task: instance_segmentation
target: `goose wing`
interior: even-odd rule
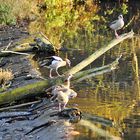
[[[116,20],[112,22],[108,25],[110,26],[117,23],[119,21],[117,20]]]
[[[62,58],[61,58],[57,56],[52,56],[53,59],[59,61],[63,61]]]
[[[75,98],[77,96],[77,92],[73,91],[75,90],[69,89],[69,94],[70,92],[69,97],[70,98]]]
[[[39,60],[38,62],[40,67],[41,66],[42,67],[51,65],[52,63],[52,61],[56,60],[52,57],[48,57],[42,60]]]

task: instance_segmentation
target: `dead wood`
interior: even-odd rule
[[[78,82],[79,82],[88,78],[90,78],[96,76],[101,75],[105,73],[112,72],[110,71],[114,70],[118,68],[119,61],[122,55],[120,55],[116,60],[109,64],[105,65],[101,67],[95,68],[93,68],[86,70],[76,73],[73,79],[73,81]]]
[[[15,117],[10,119],[5,122],[6,123],[12,123],[16,121],[20,121],[29,120],[29,117],[27,116],[17,116],[19,117]]]
[[[49,121],[45,123],[35,127],[30,131],[25,134],[26,135],[27,135],[38,129],[42,128],[43,127],[48,127],[57,122],[53,120],[52,120],[50,121]]]
[[[86,120],[92,121],[96,123],[99,123],[104,126],[108,126],[112,127],[114,123],[113,120],[110,120],[106,118],[104,118],[100,116],[88,114],[87,113],[85,114],[84,112],[83,117],[83,119]]]
[[[42,92],[45,91],[46,88],[52,86],[48,82],[48,80],[46,80],[44,81],[38,82],[25,86],[14,89],[10,91],[5,92],[1,94],[0,95],[0,105],[12,102],[12,101],[16,101],[22,99],[24,99],[28,97],[35,96],[38,94],[44,93]]]
[[[16,117],[21,116],[26,116],[35,115],[31,112],[27,112],[25,111],[23,112],[1,112],[0,115],[0,120],[3,119]]]
[[[36,101],[35,101],[21,104],[7,107],[1,108],[0,107],[0,112],[3,111],[11,109],[14,109],[27,106],[39,103],[42,101],[40,100]]]

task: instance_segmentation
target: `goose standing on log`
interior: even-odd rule
[[[61,57],[55,56],[50,56],[52,57],[47,57],[46,59],[39,62],[39,65],[42,67],[46,67],[50,69],[49,76],[51,78],[53,78],[52,74],[52,70],[55,70],[58,76],[62,76],[58,73],[58,68],[68,65],[70,68],[71,63],[69,59],[67,59],[63,60]]]
[[[123,15],[119,15],[117,20],[114,21],[110,23],[109,27],[113,30],[114,30],[116,38],[120,37],[118,35],[117,30],[121,29],[124,25]]]
[[[65,109],[65,107],[67,104],[69,100],[69,99],[74,98],[77,96],[77,93],[73,90],[70,88],[70,80],[72,76],[73,75],[69,75],[66,82],[68,83],[65,85],[56,85],[52,91],[52,95],[53,95],[50,100],[52,101],[54,98],[55,100],[54,101],[57,100],[59,105],[59,111],[63,111],[61,110]]]

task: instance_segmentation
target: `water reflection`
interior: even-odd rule
[[[97,67],[102,66],[111,62],[117,58],[120,54],[124,54],[121,60],[120,59],[119,69],[114,71],[91,79],[87,79],[76,85],[72,85],[72,88],[78,93],[78,97],[75,99],[70,101],[69,106],[76,106],[81,109],[82,112],[87,113],[93,116],[97,116],[100,118],[105,118],[112,121],[114,125],[110,126],[106,126],[98,122],[89,120],[89,126],[78,124],[74,125],[76,130],[80,131],[80,135],[73,138],[76,140],[89,140],[94,139],[98,140],[111,139],[115,139],[136,140],[140,139],[140,110],[139,95],[138,82],[139,84],[138,72],[139,70],[136,65],[140,63],[140,56],[135,60],[134,59],[135,53],[137,57],[139,53],[139,48],[138,48],[140,41],[139,37],[133,40],[128,40],[118,45],[104,55],[99,58],[86,68]],[[120,31],[120,34],[129,31],[133,28],[135,33],[139,34],[139,29],[140,21],[138,20],[140,16],[139,13],[139,8],[140,2],[116,3],[104,2],[98,3],[94,2],[92,3],[88,0],[81,4],[73,5],[70,0],[69,3],[63,3],[60,1],[54,1],[53,5],[47,0],[48,4],[48,9],[45,14],[42,13],[43,18],[41,22],[32,23],[29,28],[31,32],[35,32],[38,28],[43,31],[54,44],[59,47],[61,46],[71,48],[82,49],[79,51],[70,51],[67,53],[68,57],[72,62],[72,66],[74,66],[101,47],[108,43],[114,37],[112,32],[107,29],[107,24],[118,16],[118,14],[123,13],[126,25],[123,30]],[[67,54],[60,54],[63,58]],[[89,128],[90,124],[95,127]],[[41,70],[43,74],[45,70]],[[107,135],[113,136],[109,138]],[[136,62],[138,58],[138,62]],[[101,129],[101,133],[99,133]]]

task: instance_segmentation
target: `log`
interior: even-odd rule
[[[120,59],[122,55],[119,55],[121,56],[116,59],[116,60],[109,64],[105,65],[101,67],[95,68],[93,68],[86,70],[76,73],[73,79],[74,80],[76,81],[74,82],[79,82],[85,79],[100,75],[111,71],[116,69],[119,63],[119,59]]]
[[[25,103],[18,105],[10,106],[8,107],[0,108],[0,112],[7,110],[14,109],[27,106],[39,103],[41,102],[41,100],[37,100],[39,101],[36,101]]]
[[[0,94],[0,105],[10,103],[10,102],[26,98],[29,96],[36,96],[36,95],[41,93],[41,92],[45,91],[46,88],[50,86],[50,84],[46,79],[45,81],[35,82],[37,83],[29,84],[29,85],[17,88],[10,91],[5,92]]]
[[[9,48],[9,43],[7,47],[6,45],[6,50],[1,50],[0,53],[0,57],[6,57],[10,56],[8,57],[15,55],[15,54],[18,55],[16,54],[25,55],[30,55],[31,53],[34,54],[38,54],[43,52],[43,54],[52,54],[54,55],[56,51],[56,50],[52,43],[50,42],[49,41],[45,35],[41,34],[44,37],[39,38],[35,38],[34,41],[34,43],[26,43],[13,47],[15,48],[11,50],[7,50],[8,46]],[[28,46],[28,48],[26,47],[27,48],[22,48],[21,50],[21,46]]]
[[[114,123],[113,120],[108,120],[110,119],[106,118],[92,114],[91,116],[91,114],[83,113],[82,114],[82,118],[85,120],[91,121],[97,123],[99,123],[103,126],[108,126],[113,127]]]
[[[31,112],[27,112],[23,111],[25,112],[21,111],[23,112],[1,112],[0,115],[0,120],[3,119],[16,117],[21,116],[26,116],[35,115]]]

